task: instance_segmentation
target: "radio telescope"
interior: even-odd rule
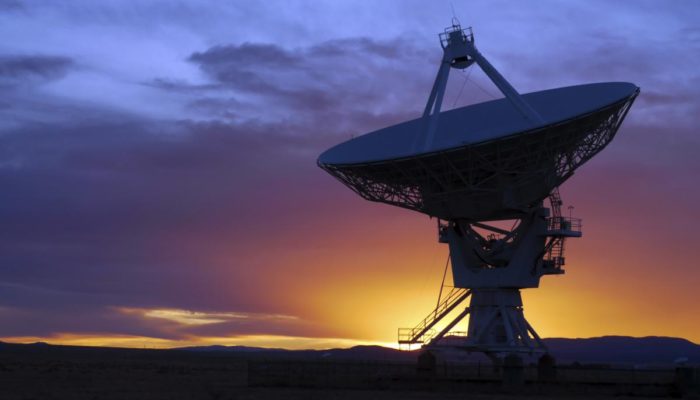
[[[438,300],[438,306],[414,328],[399,329],[399,345],[422,345],[428,348],[450,347],[482,352],[497,358],[507,354],[537,354],[546,352],[545,346],[524,315],[520,289],[538,287],[541,276],[563,274],[565,239],[581,237],[581,220],[562,214],[558,187],[582,165],[610,143],[639,92],[637,85],[624,82],[597,83],[519,94],[476,48],[472,30],[454,24],[439,35],[443,57],[422,117],[372,132],[334,146],[320,155],[318,165],[365,199],[417,211],[437,219],[439,242],[448,244],[453,280],[453,288]],[[450,69],[464,69],[476,63],[503,94],[505,98],[440,112]],[[434,328],[469,298],[470,304],[437,333]],[[468,316],[467,332],[457,333],[452,330]],[[511,229],[500,228],[499,221],[515,221]]]

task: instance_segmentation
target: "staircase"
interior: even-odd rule
[[[552,213],[554,218],[561,218],[561,207],[563,204],[559,191],[558,187],[555,187],[549,195],[549,199]]]
[[[472,291],[462,288],[453,288],[434,310],[430,313],[417,325],[413,328],[399,328],[398,333],[398,341],[399,345],[423,344],[430,342],[434,334],[433,327],[443,318],[453,310],[467,298],[468,298]]]
[[[549,263],[551,268],[552,268],[556,271],[560,271],[562,266],[565,264],[564,253],[564,249],[565,237],[559,237],[554,239],[549,249],[545,258],[545,261]]]
[[[577,218],[562,216],[561,211],[562,201],[557,187],[549,194],[549,199],[551,207],[552,216],[547,219],[547,229],[545,234],[551,239],[547,246],[543,260],[546,274],[559,274],[564,273],[562,268],[565,263],[564,252],[565,239],[568,237],[581,237],[581,219]]]

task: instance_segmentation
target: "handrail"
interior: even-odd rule
[[[472,27],[462,29],[460,25],[454,25],[443,30],[445,31],[438,35],[442,46],[444,48],[448,46],[450,37],[453,32],[460,32],[462,40],[465,41],[473,42],[474,40],[473,32]]]
[[[399,328],[399,343],[416,343],[423,336],[438,322],[447,314],[471,294],[471,291],[463,288],[453,288],[441,303],[413,328]]]
[[[582,218],[577,218],[558,216],[560,217],[555,217],[547,218],[547,229],[551,231],[556,231],[561,230],[566,231],[581,232],[582,224]]]

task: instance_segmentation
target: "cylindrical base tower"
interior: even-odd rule
[[[512,353],[517,352],[532,353],[545,352],[545,348],[537,334],[524,317],[520,290],[516,288],[496,288],[492,289],[472,289],[468,332],[465,342],[466,347],[495,353],[502,352]]]

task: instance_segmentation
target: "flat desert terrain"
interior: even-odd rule
[[[4,345],[0,350],[0,400],[44,400],[61,399],[84,400],[139,399],[283,399],[287,400],[302,399],[387,399],[510,399],[522,396],[532,400],[543,399],[616,399],[639,398],[640,394],[665,399],[673,394],[665,376],[656,384],[652,382],[642,392],[630,386],[617,387],[609,382],[582,386],[563,384],[542,388],[531,382],[525,382],[521,388],[505,389],[500,381],[487,376],[480,380],[417,373],[414,365],[403,364],[314,362],[302,360],[267,360],[248,354],[210,353],[164,350],[142,350],[38,346]],[[687,393],[685,398],[700,398]],[[258,375],[249,377],[250,372]]]

